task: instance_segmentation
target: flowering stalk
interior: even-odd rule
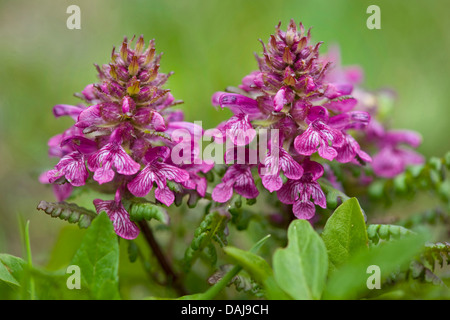
[[[183,113],[170,108],[182,102],[173,98],[169,90],[163,88],[170,75],[159,72],[161,55],[155,53],[154,40],[145,48],[142,35],[137,40],[134,48],[130,47],[130,42],[125,38],[119,50],[113,49],[110,63],[102,66],[96,66],[100,82],[88,85],[78,96],[83,99],[86,105],[57,105],[52,109],[55,117],[70,116],[75,120],[75,124],[63,132],[51,138],[49,142],[49,155],[60,158],[55,168],[40,176],[41,182],[52,184],[58,201],[62,201],[69,197],[74,187],[89,187],[115,195],[113,200],[95,199],[93,203],[98,213],[105,211],[113,222],[115,231],[121,238],[134,239],[139,233],[139,229],[135,223],[131,221],[127,207],[127,200],[137,197],[146,197],[154,188],[154,199],[169,207],[174,201],[175,195],[168,185],[168,180],[179,185],[179,190],[190,189],[204,196],[206,188],[206,179],[201,175],[211,168],[207,166],[172,162],[170,155],[172,149],[182,141],[172,139],[172,133],[179,128],[184,128],[193,133],[193,124],[183,121]]]
[[[333,161],[359,166],[368,166],[372,161],[372,157],[362,149],[356,138],[357,136],[370,137],[371,119],[373,115],[357,99],[353,94],[362,78],[362,72],[357,68],[343,69],[333,55],[321,56],[318,51],[322,43],[312,44],[310,30],[306,32],[302,24],[296,25],[292,19],[286,31],[282,31],[279,24],[267,44],[263,43],[263,56],[256,56],[259,69],[244,77],[241,84],[231,92],[218,92],[213,95],[212,102],[213,106],[227,107],[233,112],[234,116],[217,126],[223,135],[233,142],[233,149],[248,147],[252,141],[257,139],[257,131],[263,129],[279,132],[277,139],[269,141],[263,147],[265,155],[255,163],[248,162],[230,165],[220,184],[215,187],[211,195],[215,201],[223,203],[230,200],[234,191],[246,198],[256,198],[258,194],[251,168],[256,167],[263,186],[270,192],[276,192],[279,201],[293,206],[293,212],[296,217],[302,219],[312,219],[315,213],[315,205],[326,208],[326,197],[317,180],[323,176],[329,162]],[[397,144],[404,142],[416,147],[420,141],[406,132],[383,132],[378,144],[382,150],[374,158],[374,171],[381,176],[388,170],[383,162],[389,162],[392,155],[403,160],[399,164],[389,163],[396,168],[390,170],[389,175],[401,172],[407,164],[420,162],[418,158],[412,159],[413,155],[406,151],[397,149]]]

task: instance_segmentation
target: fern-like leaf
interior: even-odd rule
[[[186,272],[188,272],[193,264],[204,249],[208,247],[206,255],[212,258],[215,254],[211,252],[216,247],[211,246],[213,240],[222,245],[225,238],[224,233],[229,217],[216,211],[207,214],[194,233],[194,237],[185,253],[183,264]]]
[[[369,240],[373,245],[377,245],[381,241],[388,241],[401,238],[407,235],[413,234],[412,231],[401,226],[385,224],[372,224],[367,227],[367,232]]]
[[[73,203],[61,202],[53,202],[41,201],[36,208],[39,210],[41,210],[48,214],[52,217],[57,217],[70,223],[77,223],[80,228],[86,228],[90,225],[92,221],[97,215],[95,212],[79,206]]]

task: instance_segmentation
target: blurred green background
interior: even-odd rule
[[[450,39],[449,0],[422,1],[305,0],[132,0],[128,1],[108,0],[85,1],[43,0],[36,1],[0,0],[0,7],[0,205],[0,251],[20,256],[22,252],[18,222],[18,215],[30,220],[32,250],[34,262],[44,264],[61,228],[68,223],[49,217],[35,209],[40,200],[55,201],[50,187],[39,184],[37,179],[40,173],[55,164],[55,160],[47,157],[47,139],[65,129],[71,123],[71,119],[54,119],[51,108],[56,104],[74,104],[80,102],[72,94],[82,90],[86,84],[96,81],[96,72],[93,63],[108,63],[112,46],[120,46],[124,36],[143,35],[147,41],[155,37],[157,50],[164,53],[161,68],[163,72],[176,71],[167,84],[177,99],[182,99],[185,103],[180,106],[189,121],[202,120],[205,128],[213,127],[230,115],[225,111],[218,111],[209,104],[211,95],[229,85],[238,85],[243,77],[257,67],[253,52],[261,52],[260,38],[266,42],[279,20],[285,28],[291,18],[312,28],[313,41],[324,41],[323,52],[332,44],[339,44],[344,65],[358,64],[365,69],[365,87],[372,89],[391,87],[399,93],[393,116],[393,123],[396,128],[410,128],[423,134],[424,143],[418,150],[427,156],[443,156],[450,147],[448,123],[450,98]],[[75,4],[81,8],[81,30],[70,30],[66,28],[67,6]],[[370,30],[366,27],[367,7],[376,3],[381,9],[381,30]]]

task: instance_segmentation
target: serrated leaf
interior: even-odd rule
[[[276,250],[273,257],[273,263],[275,278],[279,286],[293,298],[299,300],[305,300],[320,299],[325,284],[328,268],[328,259],[325,245],[320,237],[314,230],[309,222],[305,220],[294,220],[290,225],[288,229],[288,247]]]
[[[102,212],[93,222],[84,236],[82,242],[71,263],[80,267],[81,273],[81,286],[88,289],[92,299],[120,299],[118,284],[119,249],[117,236],[114,231],[113,224],[105,212]]]
[[[80,228],[86,228],[90,225],[92,221],[97,215],[95,212],[79,206],[73,203],[61,202],[53,202],[41,201],[36,208],[39,210],[41,210],[48,214],[52,217],[57,217],[70,223],[78,223]]]
[[[360,206],[356,198],[351,198],[338,207],[327,221],[322,234],[322,238],[327,249],[329,261],[329,267],[330,273],[334,271],[352,256],[360,251],[368,248],[368,239],[364,215]]]

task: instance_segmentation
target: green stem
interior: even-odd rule
[[[230,282],[242,269],[242,266],[236,265],[229,271],[215,284],[211,287],[205,292],[200,294],[195,295],[196,299],[203,300],[211,300],[217,296]],[[272,235],[267,235],[256,243],[249,251],[255,254],[268,239]]]
[[[30,300],[35,300],[36,296],[35,295],[35,285],[34,280],[32,274],[32,267],[33,269],[32,262],[32,258],[30,242],[29,231],[29,225],[30,221],[29,220],[26,222],[25,229],[25,240],[26,252],[28,271],[29,280],[30,296]]]
[[[171,265],[161,249],[155,238],[151,229],[147,222],[144,219],[138,222],[140,229],[141,229],[146,240],[153,252],[167,277],[169,283],[171,283],[174,287],[181,295],[186,294],[186,291],[182,284],[180,279],[173,269]]]

